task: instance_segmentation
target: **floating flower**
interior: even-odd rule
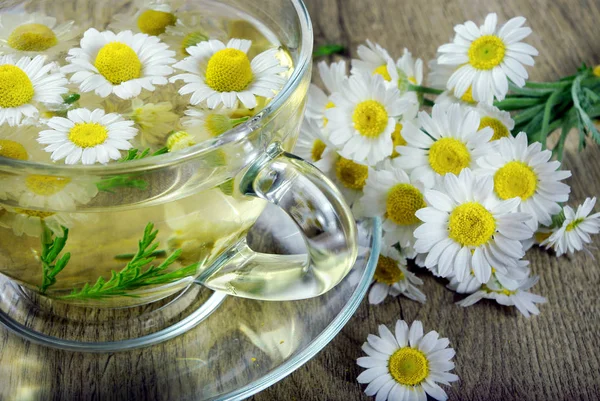
[[[120,150],[127,150],[133,147],[129,141],[137,135],[137,129],[133,127],[133,121],[124,120],[119,114],[113,113],[105,114],[104,110],[98,109],[91,111],[87,109],[82,108],[71,110],[67,113],[67,118],[59,117],[53,117],[47,123],[51,130],[40,131],[38,142],[47,146],[44,151],[53,152],[51,156],[54,161],[65,159],[65,164],[75,164],[80,161],[84,164],[107,163],[111,160],[116,160],[121,157]]]
[[[181,18],[178,19],[174,25],[167,26],[165,34],[162,36],[162,40],[172,48],[176,50],[178,56],[184,58],[190,55],[186,49],[190,47],[195,46],[201,42],[209,40],[210,37],[215,38],[215,35],[211,35],[203,29],[204,19],[201,15],[190,15],[185,21]],[[227,36],[224,33],[218,36],[223,38]]]
[[[180,95],[192,94],[190,101],[192,105],[197,105],[206,100],[208,107],[212,109],[222,104],[227,108],[235,108],[238,100],[247,108],[254,108],[257,104],[256,96],[262,96],[266,98],[272,98],[285,82],[285,78],[280,74],[288,70],[280,62],[277,57],[278,49],[273,48],[265,51],[255,57],[250,61],[247,55],[252,41],[240,39],[230,39],[227,45],[217,40],[211,40],[199,43],[186,49],[191,56],[175,64],[174,67],[187,72],[170,78],[172,83],[182,79],[186,84],[179,91]]]
[[[127,30],[131,30],[153,36],[164,34],[168,27],[175,25],[178,19],[174,13],[172,5],[157,1],[148,2],[146,1],[136,1],[133,7],[131,7],[127,13],[113,15],[113,21],[109,26],[111,30],[118,32]]]
[[[422,222],[415,216],[416,211],[427,206],[423,195],[425,190],[431,187],[426,187],[420,180],[411,180],[407,174],[400,168],[394,168],[393,163],[384,163],[384,169],[369,169],[368,177],[363,191],[364,195],[361,199],[362,213],[367,217],[382,217],[386,243],[393,244],[398,242],[402,248],[414,246],[413,232]]]
[[[248,117],[234,118],[231,117],[233,110],[227,109],[220,107],[208,110],[194,107],[189,107],[185,112],[186,117],[182,120],[182,124],[191,135],[192,133],[196,140],[200,141],[216,137],[232,129],[243,122],[247,121]]]
[[[508,78],[519,87],[524,87],[528,74],[523,65],[534,66],[533,56],[537,56],[538,52],[534,47],[520,41],[531,34],[531,28],[521,26],[527,21],[524,17],[517,17],[510,20],[497,30],[497,17],[495,13],[487,14],[484,24],[479,28],[471,21],[455,26],[456,35],[452,43],[443,45],[438,48],[438,63],[458,67],[449,79],[446,86],[448,90],[453,90],[456,96],[461,97],[471,86],[474,99],[479,102],[492,103],[495,96],[498,100],[503,100],[508,90]]]
[[[68,21],[57,25],[56,18],[48,16],[39,12],[33,12],[35,13],[7,14],[0,15],[0,52],[5,54],[10,53],[16,53],[25,54],[31,56],[42,55],[55,56],[64,51],[70,49],[74,42],[74,38],[79,35],[80,31],[74,26],[74,21]]]
[[[412,300],[425,303],[426,297],[416,286],[424,283],[406,268],[406,258],[401,255],[397,250],[390,246],[383,246],[381,251],[374,276],[374,283],[371,288],[368,297],[370,304],[380,304],[389,295],[395,297],[399,295],[403,295]]]
[[[35,125],[28,125],[10,126],[4,125],[0,131],[0,157],[2,157],[19,160],[34,160],[37,162],[51,162],[49,155],[41,149],[37,141],[38,134],[41,129]]]
[[[539,223],[548,226],[552,223],[552,215],[559,213],[561,209],[559,202],[567,202],[570,191],[569,186],[559,181],[571,176],[570,171],[560,169],[560,161],[550,161],[553,152],[546,150],[542,150],[539,141],[528,146],[527,135],[523,131],[515,137],[510,136],[502,138],[497,142],[497,153],[490,153],[477,161],[480,167],[478,173],[493,176],[494,188],[494,193],[501,201],[518,197],[521,201],[517,211],[530,214],[532,218],[528,223],[532,230],[536,230]]]
[[[385,85],[383,79],[378,75],[369,76],[363,75],[353,75],[342,87],[340,92],[336,92],[331,96],[331,100],[335,106],[326,110],[325,117],[330,121],[329,139],[332,144],[341,149],[339,153],[344,157],[358,162],[372,165],[392,154],[392,134],[396,127],[396,119],[409,109],[411,105],[408,101],[401,99],[397,88]]]
[[[194,139],[190,134],[185,131],[178,131],[171,133],[167,139],[166,146],[169,152],[172,152],[184,149],[195,145],[197,143]]]
[[[326,110],[335,106],[331,100],[330,95],[336,92],[340,92],[344,83],[348,80],[346,69],[346,64],[343,60],[335,63],[331,63],[329,66],[324,62],[319,62],[317,65],[320,77],[328,93],[324,92],[321,88],[313,84],[310,85],[306,110],[306,116],[317,121],[322,128],[326,128],[328,121],[324,114]]]
[[[482,283],[488,282],[493,269],[505,273],[506,269],[517,265],[517,261],[525,255],[520,241],[533,235],[533,231],[524,223],[531,217],[526,213],[515,213],[520,201],[516,198],[498,202],[493,193],[493,179],[489,176],[477,177],[472,174],[470,169],[464,169],[459,175],[447,174],[440,182],[439,190],[429,190],[424,193],[429,206],[416,212],[417,217],[425,223],[413,231],[416,238],[415,250],[420,253],[426,253],[425,266],[429,268],[437,266],[437,272],[442,277],[456,275],[459,281],[464,280],[472,269],[476,278]]]
[[[140,137],[140,141],[143,147],[150,145],[158,145],[163,144],[165,139],[171,131],[177,128],[179,119],[179,115],[173,112],[173,104],[169,102],[147,103],[137,98],[132,101],[131,108],[131,112],[126,116],[136,123],[139,128]]]
[[[465,307],[472,305],[478,302],[482,299],[493,299],[499,304],[507,306],[515,306],[527,319],[532,315],[538,315],[540,312],[536,304],[547,302],[546,298],[527,291],[538,282],[539,276],[533,276],[520,282],[517,289],[513,290],[509,290],[505,288],[496,280],[492,278],[489,282],[482,286],[481,289],[456,304]]]
[[[511,137],[511,132],[515,125],[514,121],[511,117],[510,112],[502,111],[495,107],[484,103],[479,103],[476,109],[481,117],[479,129],[486,127],[493,129],[493,135],[490,141],[495,141],[507,137]]]
[[[5,211],[0,208],[0,227],[12,229],[14,235],[19,236],[26,235],[32,237],[41,237],[45,226],[52,231],[55,236],[63,237],[63,227],[69,228],[73,225],[77,218],[80,218],[82,214],[75,214],[75,220],[70,213],[57,213],[19,208],[5,207]]]
[[[71,49],[67,58],[69,64],[61,68],[64,73],[74,73],[70,78],[71,82],[79,84],[79,89],[83,92],[89,92],[94,91],[99,97],[106,97],[113,93],[121,99],[129,99],[140,95],[142,90],[155,91],[155,85],[164,85],[168,83],[167,76],[173,72],[171,64],[175,62],[174,56],[175,52],[168,50],[168,46],[155,37],[140,33],[135,35],[130,31],[123,31],[116,34],[110,31],[100,32],[93,28],[89,28],[85,33],[80,43],[81,47]]]
[[[465,168],[472,168],[478,158],[487,154],[491,151],[491,145],[488,143],[493,134],[492,128],[486,127],[480,129],[480,118],[477,112],[463,107],[457,104],[453,104],[448,106],[434,105],[431,117],[425,112],[419,112],[418,119],[421,129],[410,122],[406,122],[403,127],[402,134],[408,145],[398,147],[397,151],[403,156],[396,159],[397,166],[411,172],[411,178],[422,180],[429,187],[433,186],[437,176],[443,176],[449,173],[457,175]]]
[[[294,151],[297,155],[310,162],[315,163],[321,160],[325,151],[329,145],[327,140],[324,136],[316,120],[304,117],[298,139]]]
[[[587,198],[582,205],[579,205],[576,212],[569,206],[565,206],[563,210],[565,219],[562,225],[555,230],[549,238],[540,244],[545,245],[547,249],[552,248],[556,251],[557,257],[567,253],[571,254],[577,251],[586,250],[584,245],[591,243],[590,234],[598,234],[600,231],[600,213],[589,215],[593,208],[596,202],[596,197],[591,198]]]
[[[50,72],[54,69],[54,63],[44,64],[46,56],[22,57],[17,61],[10,55],[0,56],[0,125],[7,123],[12,126],[19,125],[24,117],[37,118],[39,114],[37,102],[54,103],[63,103],[61,95],[68,92],[66,86],[68,82],[62,74]]]
[[[382,76],[385,81],[391,82],[392,79],[388,71],[388,62],[394,62],[387,50],[386,50],[378,44],[374,43],[369,40],[366,40],[366,45],[359,45],[357,51],[359,59],[353,59],[351,72],[352,74],[367,75],[372,75],[376,74]]]
[[[395,335],[384,325],[379,325],[379,336],[370,334],[362,349],[369,356],[358,358],[357,365],[367,369],[356,378],[359,383],[369,383],[364,393],[370,396],[377,395],[377,401],[394,400],[425,400],[428,395],[437,400],[446,400],[447,396],[437,383],[448,384],[458,380],[458,376],[448,372],[454,368],[453,358],[456,353],[452,348],[448,348],[449,342],[448,338],[439,338],[439,334],[435,330],[423,335],[423,328],[420,321],[414,321],[410,328],[404,320],[397,320],[395,327]]]

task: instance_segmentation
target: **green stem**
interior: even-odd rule
[[[436,104],[432,100],[424,98],[422,102],[422,105],[428,107],[432,107]]]
[[[514,122],[515,120],[515,125],[520,125],[525,123],[529,121],[533,118],[545,107],[542,103],[538,105],[534,106],[525,110],[524,111],[517,114],[513,117]]]
[[[552,110],[555,105],[558,98],[561,92],[557,90],[552,93],[546,102],[543,116],[541,132],[540,137],[540,143],[542,144],[542,148],[546,148],[546,141],[547,137],[551,131],[549,130],[549,126],[551,115]]]
[[[504,100],[495,102],[494,105],[502,110],[509,111],[523,109],[540,104],[546,101],[542,98],[509,98]]]
[[[410,91],[418,92],[419,93],[430,94],[439,95],[443,93],[445,91],[437,89],[424,86],[409,84],[408,89]]]

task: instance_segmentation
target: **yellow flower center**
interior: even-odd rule
[[[504,137],[509,137],[510,133],[507,127],[498,119],[487,116],[481,119],[479,129],[480,130],[486,127],[492,128],[494,133],[490,141],[494,141]]]
[[[570,231],[574,230],[577,226],[583,222],[584,220],[583,218],[579,218],[574,220],[566,226],[566,231]]]
[[[140,14],[138,18],[137,25],[141,32],[150,35],[157,36],[165,32],[167,26],[176,24],[177,17],[171,13],[149,9]]]
[[[253,75],[250,62],[247,55],[238,49],[227,48],[218,51],[212,56],[208,62],[206,70],[206,82],[209,87],[218,92],[239,92],[244,90],[253,81]]]
[[[527,199],[533,195],[537,187],[537,177],[533,169],[526,164],[520,161],[513,161],[507,163],[494,174],[494,190],[499,197],[504,200],[518,197],[523,200]]]
[[[230,118],[222,114],[214,113],[208,115],[205,120],[204,125],[205,129],[213,136],[217,136],[222,134],[233,128],[233,125]]]
[[[476,103],[473,97],[472,92],[472,88],[470,85],[469,87],[465,92],[460,98],[463,101],[472,104]]]
[[[415,212],[420,209],[426,207],[423,195],[421,193],[417,188],[410,184],[401,183],[396,185],[389,190],[386,201],[386,217],[393,221],[395,224],[402,225],[413,225],[421,221],[415,216]]]
[[[166,145],[167,145],[167,149],[171,152],[183,149],[192,146],[196,144],[191,135],[184,131],[179,131],[173,133],[168,137]]]
[[[77,123],[74,127],[70,129],[68,137],[71,142],[81,148],[87,148],[99,145],[105,142],[108,137],[108,131],[103,125],[96,123],[89,122],[85,123]]]
[[[593,73],[596,77],[600,77],[600,65],[598,65],[594,67],[593,72]]]
[[[432,169],[438,174],[443,175],[450,173],[457,175],[465,168],[469,166],[471,160],[471,156],[465,144],[459,140],[454,138],[442,138],[434,142],[429,151],[428,161]]]
[[[31,81],[28,76],[23,70],[16,66],[8,64],[0,65],[0,108],[11,108],[20,106],[30,102],[34,96],[34,89]]]
[[[335,104],[333,102],[329,101],[326,105],[325,108],[326,110],[331,108],[335,107]],[[323,119],[323,126],[326,127],[328,123],[328,120],[325,116]]]
[[[552,231],[544,232],[539,231],[534,234],[535,238],[535,240],[537,243],[541,243],[547,239],[552,235]]]
[[[184,37],[181,43],[181,50],[183,54],[190,54],[187,52],[187,48],[194,46],[201,42],[208,40],[208,38],[203,32],[197,31],[188,34]]]
[[[345,187],[357,190],[361,190],[364,186],[368,177],[368,167],[354,162],[351,160],[341,157],[340,156],[335,165],[336,175],[339,180]]]
[[[36,217],[42,219],[42,220],[51,216],[55,214],[56,213],[51,212],[47,212],[35,210],[16,208],[15,211],[18,214],[25,215],[31,217]]]
[[[483,70],[489,70],[501,64],[504,58],[506,50],[506,46],[502,40],[498,36],[492,35],[485,35],[478,38],[472,42],[468,52],[469,63],[476,69]]]
[[[427,358],[424,353],[417,349],[409,347],[403,347],[394,352],[390,358],[388,363],[388,367],[390,374],[397,383],[408,386],[414,386],[419,384],[427,378],[429,373],[429,364]]]
[[[470,202],[459,205],[455,208],[450,215],[449,222],[449,237],[454,240],[462,246],[468,246],[477,247],[486,243],[491,239],[496,227],[495,220],[492,214],[480,204],[476,202]]]
[[[58,41],[54,32],[50,28],[45,25],[36,23],[32,23],[19,26],[12,31],[7,40],[8,45],[14,49],[21,51],[44,51],[56,45]]]
[[[313,142],[313,145],[311,151],[311,159],[316,162],[317,161],[321,160],[323,152],[324,152],[326,148],[326,144],[322,141],[318,139]]]
[[[133,49],[127,45],[119,42],[111,42],[102,47],[98,53],[95,60],[94,65],[105,78],[114,85],[137,78],[141,76],[142,65],[137,55]]]
[[[372,74],[373,75],[379,74],[380,75],[387,81],[391,81],[391,77],[387,69],[387,65],[385,64],[383,64],[375,69]]]
[[[368,100],[359,103],[356,107],[353,113],[352,118],[354,124],[354,128],[363,136],[370,138],[376,138],[384,131],[388,123],[388,114],[385,108],[380,102],[373,100]]]
[[[389,257],[380,254],[374,275],[374,279],[375,281],[389,285],[392,285],[404,279],[404,273],[399,269],[397,261],[390,257]]]
[[[28,154],[24,146],[17,142],[10,140],[0,140],[0,157],[10,158],[11,159],[24,160],[28,160]]]
[[[402,124],[398,123],[397,123],[395,127],[395,129],[392,133],[393,149],[391,156],[391,158],[395,158],[399,156],[400,154],[396,151],[396,147],[399,146],[403,146],[407,145],[407,141],[405,140],[401,134],[402,128],[403,128]]]
[[[414,76],[411,76],[407,77],[408,81],[413,84],[416,85],[417,83],[416,77]]]
[[[39,175],[30,175],[25,179],[26,186],[30,191],[38,195],[45,196],[50,196],[55,194],[63,190],[68,183],[70,183],[71,179],[64,177],[58,177]]]

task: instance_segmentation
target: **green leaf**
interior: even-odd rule
[[[345,49],[344,46],[337,44],[326,44],[328,45],[323,45],[316,48],[313,53],[313,57],[318,57],[327,56],[335,54],[340,54],[344,53]]]
[[[69,94],[62,95],[63,99],[63,102],[66,104],[72,104],[76,102],[80,99],[80,95],[77,93],[67,93]]]
[[[541,132],[539,136],[539,141],[542,145],[542,149],[546,148],[546,144],[547,138],[550,132],[549,127],[552,109],[555,106],[560,94],[560,91],[556,90],[549,97],[545,105],[543,117],[542,122]]]
[[[57,261],[58,256],[63,250],[68,239],[69,230],[65,227],[61,227],[63,232],[61,236],[54,238],[53,232],[47,227],[42,219],[42,228],[43,228],[41,240],[42,251],[40,260],[42,264],[42,283],[39,289],[41,294],[45,294],[49,287],[55,284],[57,275],[66,267],[70,259],[70,253],[66,253]]]
[[[503,110],[508,111],[524,109],[529,107],[544,103],[546,101],[542,98],[508,98],[501,101],[494,102],[495,106]]]

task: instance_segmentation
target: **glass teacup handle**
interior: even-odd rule
[[[349,207],[333,183],[311,164],[291,154],[284,152],[278,144],[274,144],[235,180],[235,185],[243,195],[265,199],[283,210],[294,220],[305,240],[308,254],[292,255],[277,255],[256,252],[249,247],[244,239],[228,250],[205,272],[198,278],[198,282],[212,289],[247,298],[267,300],[294,300],[314,297],[324,293],[340,282],[354,265],[358,251],[357,228]],[[276,234],[278,229],[274,227],[272,231]]]

